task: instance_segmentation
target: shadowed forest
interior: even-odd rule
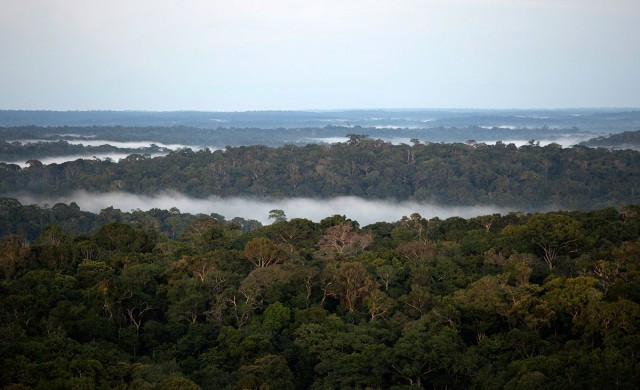
[[[21,205],[12,199],[3,199],[0,206],[1,225],[20,227],[22,234],[5,234],[0,244],[1,354],[3,358],[0,385],[10,388],[130,388],[397,388],[634,388],[640,379],[638,362],[640,313],[640,210],[637,206],[581,212],[491,215],[474,218],[426,219],[416,213],[393,223],[378,223],[363,227],[339,215],[315,223],[304,219],[287,220],[282,210],[273,210],[271,226],[226,220],[221,216],[193,215],[161,210],[124,212],[110,208],[96,215],[82,211],[74,204],[59,204],[49,209]]]
[[[595,149],[582,146],[562,149],[557,143],[542,147],[533,142],[519,148],[512,144],[424,144],[417,141],[412,145],[395,145],[361,135],[350,135],[349,142],[327,145],[286,146],[275,148],[260,146],[228,147],[223,151],[181,149],[162,157],[146,157],[141,154],[131,155],[119,162],[95,159],[45,165],[37,160],[30,160],[28,167],[21,169],[18,165],[0,163],[0,194],[10,195],[20,193],[63,195],[79,190],[94,192],[120,191],[137,194],[154,195],[164,191],[172,191],[201,198],[213,195],[225,197],[242,196],[283,198],[288,197],[324,198],[347,195],[372,199],[407,200],[431,202],[443,205],[490,205],[515,207],[521,210],[534,210],[550,206],[573,209],[591,209],[635,203],[640,195],[640,152],[632,150]]]

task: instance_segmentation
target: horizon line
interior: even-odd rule
[[[265,109],[243,110],[204,110],[190,109],[160,110],[138,109],[36,109],[4,109],[0,108],[0,112],[47,112],[70,113],[85,113],[89,112],[108,113],[245,113],[278,112],[284,113],[291,112],[315,112],[319,113],[326,112],[374,111],[555,111],[578,110],[640,110],[640,107],[605,107],[568,107],[546,108],[520,108],[516,107],[508,108],[493,108],[451,107],[433,108],[425,107],[367,108],[330,108],[326,109],[320,108],[296,109]]]

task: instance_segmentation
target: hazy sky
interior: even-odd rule
[[[640,107],[640,0],[180,0],[0,0],[0,109],[217,110],[376,108],[545,108],[572,107]]]

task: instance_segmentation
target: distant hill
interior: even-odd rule
[[[626,131],[618,134],[614,134],[607,136],[603,136],[595,138],[582,142],[581,145],[592,147],[602,147],[616,149],[627,149],[640,150],[640,129],[635,131]]]
[[[640,109],[575,109],[537,110],[515,109],[510,110],[470,109],[402,109],[303,111],[200,112],[196,111],[168,111],[164,112],[142,111],[52,111],[0,110],[0,126],[130,126],[139,127],[154,126],[165,127],[184,126],[204,129],[231,128],[293,129],[302,128],[322,128],[326,126],[337,126],[385,129],[423,129],[445,127],[464,128],[476,126],[483,128],[521,129],[528,128],[570,129],[574,127],[586,132],[601,134],[618,133],[632,129],[640,128]]]

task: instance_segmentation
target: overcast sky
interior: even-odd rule
[[[0,109],[108,110],[195,110],[218,111],[366,108],[511,108],[640,107],[640,0],[187,0],[0,0]]]

